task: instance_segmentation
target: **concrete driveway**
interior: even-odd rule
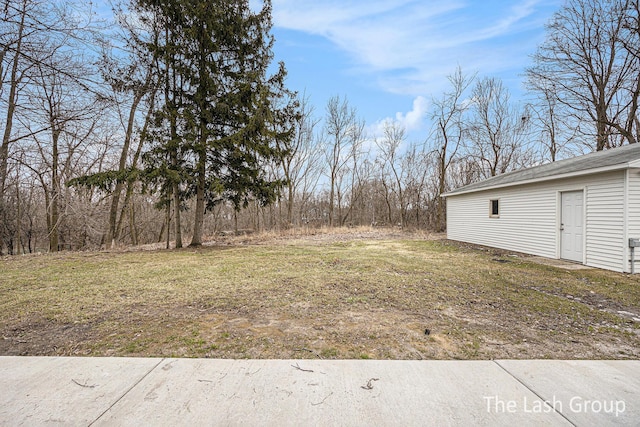
[[[214,426],[364,426],[575,425],[579,426],[640,425],[640,361],[550,361],[546,360],[444,361],[306,360],[223,360],[201,359],[11,357],[0,357],[0,425],[153,426],[209,425]]]

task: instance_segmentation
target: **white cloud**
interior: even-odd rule
[[[422,96],[418,96],[413,101],[412,109],[406,113],[402,112],[397,112],[394,117],[389,117],[379,120],[370,127],[368,133],[372,139],[380,138],[384,132],[385,125],[390,122],[395,122],[402,126],[409,136],[413,132],[424,130],[424,127],[426,122],[429,104],[428,100]]]
[[[395,117],[396,121],[402,125],[408,132],[420,129],[424,123],[428,108],[428,102],[426,98],[422,96],[417,96],[413,102],[413,109],[407,113],[397,112]]]
[[[501,1],[493,2],[490,8],[485,3],[459,0],[352,0],[273,0],[273,13],[276,26],[305,32],[325,37],[352,57],[353,72],[371,75],[383,89],[390,92],[415,96],[421,93],[432,93],[446,82],[446,77],[459,64],[466,70],[493,73],[520,65],[535,48],[535,41],[518,39],[515,34],[533,28],[540,28],[548,16],[539,15],[539,4],[544,0]]]

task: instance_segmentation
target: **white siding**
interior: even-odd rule
[[[610,174],[598,175],[597,181],[588,183],[586,193],[586,217],[585,250],[586,265],[618,271],[624,271],[625,267],[624,262],[626,247],[624,231],[625,204],[624,199],[624,172]]]
[[[628,234],[627,238],[640,238],[640,170],[629,170],[628,205]],[[640,251],[636,247],[635,256],[636,260],[635,265],[635,272],[640,274]]]
[[[581,177],[479,192],[447,197],[447,236],[451,239],[553,258],[559,257],[559,193],[565,191],[584,190],[586,207],[585,214],[585,264],[617,271],[623,271],[624,257],[624,172],[620,171]],[[489,218],[489,200],[500,199],[500,218]],[[637,207],[640,213],[640,201]]]
[[[447,237],[451,239],[554,258],[556,254],[555,244],[556,238],[556,193],[543,186],[528,185],[498,190],[490,190],[447,198]],[[490,218],[489,213],[489,204],[491,199],[499,199],[499,218]]]

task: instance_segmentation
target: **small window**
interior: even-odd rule
[[[490,217],[494,218],[498,218],[499,216],[499,200],[497,199],[492,199],[494,200],[490,200]]]

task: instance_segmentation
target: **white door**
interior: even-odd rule
[[[583,191],[573,191],[561,193],[561,258],[583,263]]]

